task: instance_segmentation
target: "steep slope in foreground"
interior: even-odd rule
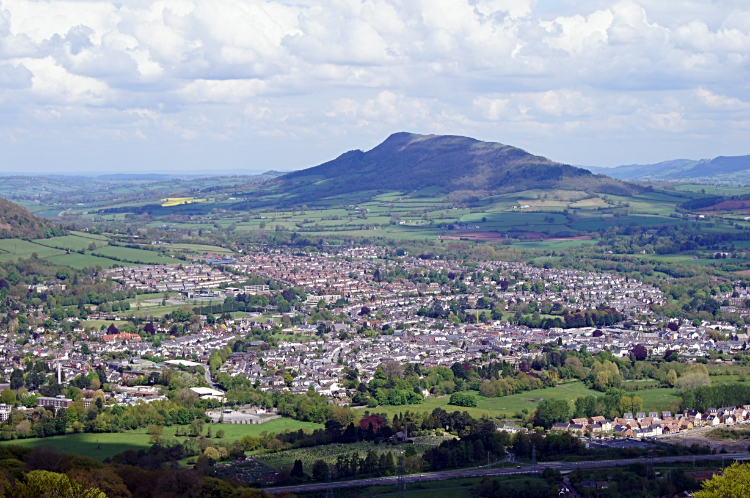
[[[7,238],[16,238],[31,239],[43,237],[47,225],[45,221],[37,217],[26,209],[5,199],[0,198],[0,239]]]
[[[363,191],[384,190],[411,191],[434,187],[443,193],[462,190],[496,192],[509,192],[536,189],[562,188],[628,195],[634,192],[637,187],[600,175],[594,175],[587,170],[557,163],[543,157],[533,155],[516,147],[456,136],[419,135],[402,132],[392,135],[368,153],[358,150],[348,152],[325,164],[288,174],[270,183],[280,190],[294,195],[295,201]]]

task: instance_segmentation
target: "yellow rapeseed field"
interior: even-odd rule
[[[175,197],[171,198],[161,199],[162,207],[170,207],[179,205],[183,204],[187,204],[199,202],[205,202],[207,199],[199,199],[191,197]]]

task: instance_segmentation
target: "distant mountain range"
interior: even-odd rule
[[[686,159],[679,159],[666,161],[654,164],[638,165],[640,164],[626,165],[612,168],[594,167],[584,167],[594,173],[607,175],[613,178],[633,181],[638,180],[683,181],[722,182],[735,181],[739,183],[745,183],[750,182],[750,155],[744,156],[720,156],[713,159],[694,160]]]
[[[487,194],[535,189],[566,189],[628,195],[639,189],[633,185],[592,173],[588,170],[555,162],[543,157],[533,155],[517,147],[459,136],[423,135],[402,132],[391,135],[379,145],[367,152],[356,150],[344,153],[335,159],[315,167],[293,172],[264,183],[261,189],[265,194],[284,193],[286,202],[301,202],[362,192],[387,191],[442,193],[483,191]]]

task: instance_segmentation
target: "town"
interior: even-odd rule
[[[197,387],[192,391],[201,398],[227,402],[220,378],[244,378],[262,393],[287,392],[304,396],[310,389],[338,406],[377,405],[384,399],[360,388],[373,382],[384,365],[418,365],[423,372],[465,363],[481,368],[498,361],[520,375],[541,379],[544,387],[560,382],[546,373],[544,357],[552,343],[558,352],[627,359],[637,354],[640,360],[673,354],[690,365],[717,352],[730,354],[744,350],[748,337],[745,330],[721,321],[692,322],[658,315],[653,310],[666,301],[659,288],[615,273],[595,273],[489,260],[470,262],[433,258],[428,255],[390,254],[382,247],[364,246],[303,253],[289,248],[257,248],[249,254],[211,264],[210,254],[201,261],[171,265],[131,266],[103,270],[102,278],[112,282],[113,291],[135,296],[118,312],[84,304],[86,319],[64,318],[68,332],[44,314],[45,306],[27,310],[23,323],[39,323],[27,341],[19,341],[9,326],[2,335],[5,342],[4,371],[8,377],[41,360],[60,383],[99,371],[112,391],[105,394],[119,403],[133,404],[167,399],[154,387],[137,387],[134,382],[170,368],[205,367],[207,387]],[[748,419],[748,406],[741,408],[711,407],[704,414],[687,409],[673,416],[670,411],[587,417],[557,422],[549,429],[584,434],[608,433],[628,438],[648,438],[704,426],[731,425]],[[45,304],[67,290],[63,281],[49,281],[29,287],[30,298],[43,297]],[[715,297],[729,308],[744,307],[748,292],[740,286],[726,286]],[[415,401],[451,393],[442,387],[421,384]],[[238,343],[212,372],[208,367],[215,353]],[[179,306],[159,319],[148,315],[159,305]],[[55,406],[56,398],[39,396],[37,404]],[[165,293],[162,297],[141,301],[134,292],[150,295]],[[110,319],[110,326],[89,326]],[[5,404],[2,410],[7,419],[11,408]],[[599,387],[622,386],[620,381]],[[140,329],[129,324],[133,316]],[[359,384],[350,382],[354,371]]]

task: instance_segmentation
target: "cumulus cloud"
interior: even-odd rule
[[[274,0],[131,0],[118,4],[96,0],[0,0],[0,115],[0,142],[11,139],[19,151],[58,146],[63,159],[95,140],[117,140],[124,144],[162,144],[162,159],[184,139],[211,148],[215,142],[247,145],[282,161],[277,168],[306,166],[312,148],[322,160],[350,147],[367,148],[394,131],[465,134],[519,145],[564,162],[602,164],[662,159],[646,155],[664,150],[663,156],[708,157],[719,154],[746,153],[739,144],[747,141],[750,105],[742,99],[750,54],[750,7],[744,2],[699,0],[686,4],[673,0],[604,0],[594,3],[563,2],[553,11],[537,9],[538,0],[306,0],[294,3]],[[295,141],[298,147],[269,148],[275,139]],[[178,163],[160,160],[158,165],[173,169]],[[610,150],[623,150],[625,156],[613,157]]]

